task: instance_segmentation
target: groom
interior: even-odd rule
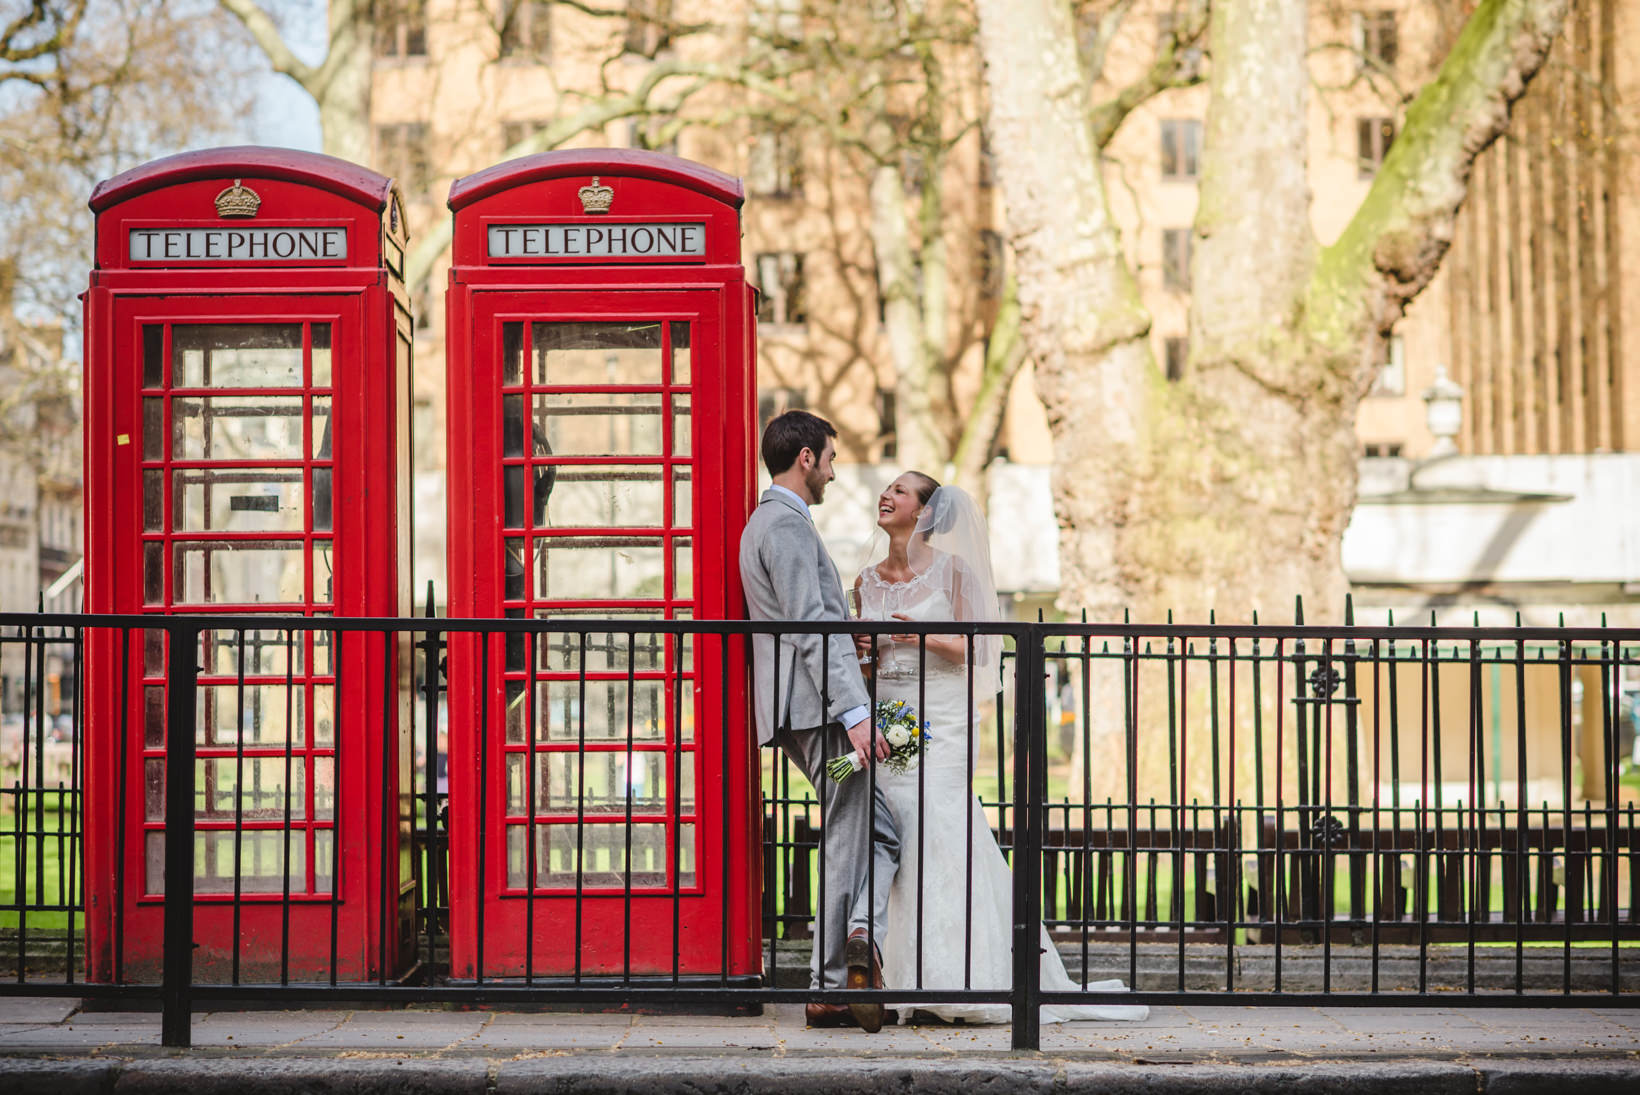
[[[890,748],[870,717],[869,699],[850,636],[793,633],[754,636],[754,693],[759,745],[777,743],[799,767],[820,796],[823,824],[821,896],[811,964],[811,987],[881,987],[880,967],[871,943],[884,931],[888,896],[899,857],[899,841],[885,797],[867,771],[839,783],[826,776],[825,762],[852,751],[886,760]],[[836,430],[825,419],[794,409],[771,420],[763,435],[760,453],[773,480],[741,535],[739,565],[750,616],[753,620],[841,621],[847,618],[844,596],[835,567],[813,523],[809,507],[820,503],[833,474]],[[870,1033],[880,1029],[883,1009],[878,1003],[843,1005],[809,1003],[805,1012],[810,1026],[859,1025]]]

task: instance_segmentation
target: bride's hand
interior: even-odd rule
[[[967,642],[965,637],[960,635],[940,635],[896,634],[889,637],[896,642],[914,645],[924,643],[928,652],[947,661],[959,664],[965,663],[966,659]],[[902,613],[897,613],[891,618],[910,621],[911,617]]]

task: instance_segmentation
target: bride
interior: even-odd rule
[[[863,661],[875,654],[876,699],[907,701],[928,724],[931,741],[920,763],[901,774],[879,766],[876,778],[887,799],[901,836],[901,858],[889,899],[887,922],[880,940],[885,988],[994,989],[1012,985],[1012,882],[1009,870],[969,783],[977,752],[978,705],[996,691],[1001,636],[953,636],[902,634],[885,637],[856,636]],[[995,621],[1000,617],[991,569],[986,525],[972,499],[957,487],[943,487],[921,472],[907,471],[880,495],[872,559],[856,581],[863,619]],[[1141,1020],[1149,1014],[1144,1005],[1043,1006],[1043,1023],[1090,1019]],[[1003,1024],[1012,1018],[1007,1005],[922,1004],[915,1009],[948,1020]],[[1041,985],[1045,991],[1078,991],[1045,929],[1041,933]],[[1121,981],[1089,983],[1094,991],[1124,991]],[[901,1007],[901,1021],[909,1019],[913,1008]],[[967,906],[950,895],[968,893]]]

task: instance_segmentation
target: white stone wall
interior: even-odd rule
[[[1422,584],[1473,583],[1616,583],[1640,594],[1640,454],[1458,456],[1417,468],[1400,461],[1373,461],[1363,477],[1360,498],[1343,540],[1345,571],[1357,582]]]

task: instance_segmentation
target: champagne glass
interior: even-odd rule
[[[846,590],[847,610],[851,619],[863,619],[863,597],[861,588],[856,587]],[[861,666],[867,666],[871,664],[872,658],[869,653],[859,653],[857,659]]]

